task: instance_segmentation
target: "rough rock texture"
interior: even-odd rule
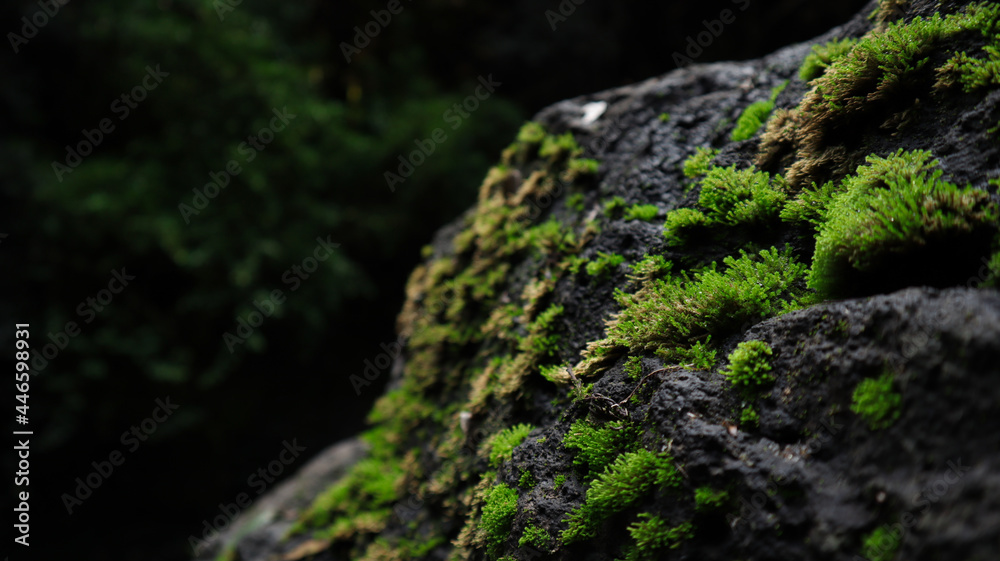
[[[858,77],[827,70],[830,77],[806,83],[797,76],[812,43],[866,36],[859,45],[939,11],[944,14],[976,13],[966,2],[876,2],[852,21],[807,44],[793,45],[761,60],[684,68],[637,85],[564,101],[543,111],[504,155],[480,189],[480,205],[441,231],[428,249],[427,263],[414,271],[399,330],[407,338],[406,363],[372,414],[371,453],[344,478],[319,495],[294,526],[273,516],[221,555],[242,561],[314,559],[1000,559],[1000,295],[995,288],[999,263],[997,85],[934,87],[950,57],[961,49],[982,58],[980,48],[1000,26],[957,30],[918,53],[916,61],[886,80],[892,64],[871,60]],[[903,180],[873,179],[850,196],[879,195],[869,205],[884,220],[861,224],[847,242],[844,270],[856,276],[841,294],[816,292],[818,240],[836,219],[825,213],[845,199],[818,197],[820,209],[808,221],[767,210],[771,196],[787,211],[829,182],[841,191],[883,160],[865,160],[869,154],[892,159],[897,150],[928,150],[939,162],[925,170],[907,164]],[[703,197],[709,180],[684,175],[682,166],[699,146],[719,150],[711,164],[731,185],[737,173],[718,168],[765,170],[773,186],[745,197],[683,244],[665,240],[662,218],[682,207],[711,213]],[[752,103],[775,99],[768,125],[746,140],[731,141],[732,126]],[[914,195],[916,203],[893,215],[890,204],[924,183],[934,169],[944,179],[969,188],[953,196],[944,185]],[[771,246],[781,267],[755,277],[733,259],[764,269]],[[633,204],[655,205],[655,221],[628,215]],[[845,103],[824,105],[822,92],[848,91]],[[655,468],[629,472],[628,461],[646,458]],[[813,136],[802,136],[817,120],[830,124]],[[751,382],[742,388],[735,373],[747,367]],[[600,490],[618,484],[607,503],[599,503]],[[743,360],[748,349],[770,349],[770,354]],[[934,213],[951,203],[956,221]],[[745,271],[709,284],[712,274]],[[849,246],[886,231],[867,246]],[[596,172],[580,155],[601,162]],[[947,267],[936,243],[946,243]]]

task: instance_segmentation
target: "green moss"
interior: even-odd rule
[[[567,163],[566,170],[561,177],[566,181],[571,182],[584,177],[596,175],[599,169],[599,161],[592,159],[580,158],[572,157]]]
[[[878,276],[882,287],[898,287],[913,284],[914,278],[892,278],[902,271],[912,274],[924,268],[928,250],[961,255],[952,249],[958,247],[979,255],[986,253],[997,232],[1000,212],[987,193],[968,187],[962,188],[940,179],[942,173],[927,151],[905,152],[901,150],[887,158],[869,157],[867,166],[858,167],[857,175],[844,180],[841,193],[834,197],[827,210],[827,219],[818,230],[814,262],[808,278],[808,285],[827,298],[854,294],[871,276]]]
[[[650,221],[654,219],[659,212],[658,206],[651,204],[636,204],[626,210],[624,214],[625,220],[635,220]]]
[[[705,341],[698,341],[686,348],[682,347],[670,348],[671,349],[662,348],[657,350],[656,354],[666,362],[675,363],[694,370],[699,370],[708,371],[713,369],[715,364],[717,351],[710,346],[710,342],[711,336],[707,336]]]
[[[624,262],[624,257],[614,253],[610,253],[598,252],[599,255],[586,264],[586,273],[591,276],[600,276],[611,272]]]
[[[718,490],[705,486],[696,489],[695,494],[695,498],[696,510],[701,511],[705,511],[717,509],[724,505],[730,496],[726,490]]]
[[[521,538],[518,543],[519,547],[523,547],[529,545],[543,551],[548,550],[552,539],[548,532],[544,529],[532,524],[530,524],[524,528]]]
[[[604,215],[609,218],[614,218],[620,215],[628,205],[623,197],[619,196],[616,196],[605,202],[603,210]]]
[[[793,199],[786,203],[780,214],[783,221],[802,226],[809,225],[815,228],[820,226],[827,221],[827,210],[831,203],[835,194],[840,193],[840,186],[833,182],[827,182],[818,187],[813,183],[811,188],[804,189]]]
[[[892,425],[899,417],[901,413],[902,396],[893,390],[894,384],[894,379],[891,373],[886,373],[877,378],[868,378],[859,383],[853,392],[851,410],[863,418],[872,430],[882,429]]]
[[[569,365],[565,364],[551,365],[543,365],[539,367],[539,371],[542,377],[552,383],[559,384],[563,381],[566,376],[565,373]]]
[[[538,153],[540,157],[556,160],[567,158],[574,158],[580,154],[583,150],[578,146],[572,134],[568,132],[558,136],[548,135],[544,137],[541,147]]]
[[[811,51],[806,57],[799,71],[799,78],[807,82],[816,78],[822,75],[827,67],[837,60],[849,53],[858,40],[851,38],[845,38],[843,39],[835,39],[823,45],[814,45]]]
[[[688,178],[696,178],[706,174],[710,168],[710,164],[719,153],[718,149],[707,147],[698,147],[693,155],[687,158],[682,165],[683,174]]]
[[[630,549],[625,561],[642,561],[658,559],[662,558],[660,552],[665,549],[677,549],[682,542],[693,537],[693,525],[689,522],[685,522],[675,527],[671,527],[663,518],[647,513],[643,513],[638,516],[641,521],[633,522],[627,529],[635,542],[634,547]]]
[[[749,427],[757,427],[759,424],[759,413],[751,406],[747,406],[741,411],[740,420],[740,424]]]
[[[536,485],[536,481],[530,470],[524,470],[521,474],[518,482],[518,486],[525,489],[532,489]]]
[[[673,264],[664,256],[659,254],[651,255],[647,254],[639,261],[631,265],[631,273],[630,277],[634,280],[648,280],[670,271]]]
[[[554,479],[553,489],[557,490],[564,485],[567,479],[566,475],[557,475]]]
[[[795,261],[788,249],[782,251],[772,248],[753,256],[742,252],[739,258],[728,257],[723,260],[725,269],[720,271],[715,264],[690,276],[685,271],[682,275],[650,280],[639,292],[631,295],[617,290],[615,298],[623,308],[618,317],[609,324],[605,341],[588,350],[588,355],[600,348],[625,348],[654,351],[661,346],[685,347],[707,335],[727,333],[745,323],[760,321],[789,308],[802,293],[799,282],[804,275],[805,267]]]
[[[656,454],[646,450],[621,454],[593,483],[587,492],[585,501],[581,506],[570,513],[566,520],[570,526],[561,534],[562,543],[567,544],[594,537],[599,526],[611,516],[634,505],[655,489],[666,486],[677,487],[680,483],[680,477],[670,456],[664,453]]]
[[[623,368],[624,372],[634,381],[638,381],[642,376],[643,371],[642,358],[641,356],[631,356],[626,361]]]
[[[519,339],[519,349],[536,353],[541,356],[555,356],[558,351],[560,336],[553,332],[555,328],[554,323],[556,318],[564,312],[564,307],[560,305],[550,305],[546,310],[539,314],[535,320],[528,324],[528,336]]]
[[[876,529],[865,538],[862,547],[862,555],[869,561],[893,561],[899,548],[900,542],[899,536],[894,535],[884,526]]]
[[[669,121],[671,117],[668,113],[665,112],[660,114],[658,118],[662,122],[667,122]]]
[[[724,235],[725,231],[715,227],[757,227],[768,226],[778,223],[781,211],[787,197],[783,190],[783,183],[779,176],[772,178],[769,174],[751,169],[737,170],[735,165],[728,168],[713,167],[700,183],[701,188],[697,210],[684,208],[669,212],[664,227],[664,235],[670,244],[675,246],[686,245],[694,236],[708,234],[710,227],[715,235]]]
[[[632,431],[619,424],[610,423],[603,426],[598,426],[584,419],[578,419],[573,423],[563,439],[563,445],[568,449],[575,450],[574,465],[586,467],[589,474],[599,473],[626,449],[627,449],[635,435]]]
[[[774,382],[774,378],[770,373],[772,368],[769,362],[770,358],[773,354],[771,347],[763,341],[746,341],[738,344],[737,348],[729,355],[728,359],[730,364],[723,374],[728,378],[732,385],[744,389],[755,390],[770,384]]]
[[[487,552],[494,557],[509,537],[513,520],[517,512],[518,492],[506,485],[501,483],[491,488],[486,495],[479,527],[482,536],[487,546]]]
[[[540,144],[546,138],[546,130],[538,123],[529,121],[524,124],[519,131],[517,137],[517,141],[528,144]]]
[[[491,445],[489,459],[491,467],[499,467],[503,462],[511,460],[513,449],[521,443],[534,428],[533,426],[526,424],[520,424],[511,427],[500,432],[493,438]]]
[[[584,203],[585,197],[583,193],[575,193],[568,196],[566,200],[566,207],[577,212],[582,212],[584,209]]]
[[[963,32],[990,29],[994,27],[1000,7],[986,3],[967,6],[965,13],[946,15],[935,14],[928,18],[917,17],[908,22],[901,20],[888,24],[884,32],[869,33],[857,43],[850,53],[829,67],[817,84],[821,91],[827,108],[833,112],[848,111],[881,98],[912,74],[924,68],[931,50],[943,41]],[[874,93],[868,85],[874,86]]]
[[[769,100],[765,101],[760,101],[753,103],[746,108],[737,120],[736,124],[730,136],[731,141],[741,141],[746,140],[754,136],[766,120],[774,108],[776,99],[789,83],[787,81],[773,89]]]

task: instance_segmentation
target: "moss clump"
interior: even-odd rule
[[[804,189],[793,199],[788,201],[780,213],[781,219],[786,222],[802,226],[809,225],[814,228],[819,227],[827,221],[827,209],[832,201],[834,195],[840,191],[840,186],[831,180],[818,187],[814,182],[810,188]]]
[[[558,136],[545,135],[538,153],[539,157],[548,158],[553,161],[563,159],[574,158],[582,153],[582,149],[578,146],[572,134],[568,132]]]
[[[517,136],[517,142],[528,144],[541,144],[546,136],[546,131],[539,123],[530,121],[522,125]]]
[[[769,100],[765,101],[760,101],[753,103],[747,107],[737,120],[735,127],[730,136],[731,141],[741,141],[746,140],[754,136],[769,116],[774,107],[776,99],[789,83],[787,81],[773,89]]]
[[[530,524],[524,528],[521,538],[518,543],[519,547],[523,547],[529,545],[543,551],[548,550],[552,539],[548,532],[544,529],[532,524]]]
[[[882,429],[892,425],[899,417],[901,413],[902,396],[893,390],[894,380],[892,374],[886,373],[877,378],[868,378],[859,383],[853,392],[851,410],[863,418],[868,424],[871,430]]]
[[[632,356],[627,359],[623,368],[626,374],[634,381],[638,381],[642,376],[643,371],[642,356]]]
[[[799,78],[807,82],[816,78],[822,75],[827,67],[837,60],[849,53],[857,42],[857,39],[849,38],[843,39],[835,39],[823,45],[814,45],[811,51],[806,57],[799,71]]]
[[[709,171],[711,162],[719,153],[718,149],[707,147],[698,147],[694,154],[687,158],[682,165],[682,170],[685,177],[693,179],[704,175]]]
[[[568,196],[565,203],[568,209],[578,212],[582,212],[584,209],[584,203],[585,197],[583,193],[575,193]]]
[[[783,190],[783,183],[779,176],[773,179],[769,174],[751,169],[737,170],[735,165],[728,168],[713,167],[700,183],[701,188],[697,209],[682,208],[669,213],[664,224],[664,235],[670,245],[677,246],[685,245],[696,236],[700,237],[725,235],[725,228],[750,228],[770,226],[779,222],[780,213],[787,197]]]
[[[554,479],[553,487],[556,491],[563,485],[564,485],[567,479],[566,475],[557,475]]]
[[[862,555],[869,561],[893,561],[900,545],[900,538],[884,526],[876,529],[865,538],[862,547]]]
[[[679,364],[689,369],[707,371],[712,370],[715,364],[717,351],[710,346],[711,337],[709,334],[704,341],[697,341],[688,348],[679,347],[667,349],[662,347],[656,351],[656,355],[666,361]]]
[[[626,556],[626,561],[643,561],[661,558],[659,554],[664,549],[675,549],[680,546],[683,541],[689,539],[693,536],[693,525],[688,521],[672,528],[663,518],[647,513],[643,513],[638,516],[641,521],[634,522],[627,528],[635,543]]]
[[[772,368],[769,361],[773,354],[771,347],[763,341],[746,341],[738,344],[737,348],[728,357],[730,364],[723,374],[728,378],[732,385],[744,389],[753,390],[761,388],[774,382],[774,378],[770,373]]]
[[[599,473],[627,448],[635,436],[633,432],[619,424],[609,424],[599,427],[584,419],[579,419],[573,423],[563,439],[563,444],[567,449],[576,450],[574,465],[586,467],[589,474]]]
[[[628,206],[624,198],[617,195],[606,201],[603,208],[604,215],[609,218],[614,218],[621,215],[621,214]]]
[[[634,295],[617,290],[615,298],[623,309],[608,325],[606,339],[591,343],[585,352],[585,361],[575,368],[580,376],[589,374],[613,354],[614,349],[630,349],[634,352],[651,351],[664,347],[668,350],[687,347],[709,335],[727,334],[747,322],[757,322],[797,306],[797,300],[804,292],[800,283],[806,268],[794,260],[789,249],[782,251],[772,248],[753,256],[742,252],[739,258],[727,257],[722,261],[726,269],[719,271],[715,263],[689,277],[687,273],[649,281]]]
[[[506,485],[501,483],[491,488],[486,495],[479,527],[480,536],[486,545],[489,554],[494,557],[497,552],[507,540],[510,533],[513,520],[517,512],[518,492]]]
[[[997,233],[1000,212],[988,193],[968,187],[963,188],[940,179],[942,172],[927,151],[905,152],[901,150],[887,158],[869,157],[867,166],[858,167],[857,175],[844,180],[841,193],[833,197],[826,212],[826,221],[819,228],[813,265],[808,278],[808,285],[824,297],[844,296],[872,290],[887,290],[920,283],[939,284],[947,277],[973,270],[976,257],[987,253]],[[935,271],[927,273],[926,262],[938,263]]]
[[[759,414],[751,405],[743,408],[740,415],[740,424],[750,427],[757,427],[759,424]]]
[[[598,252],[598,256],[587,263],[585,269],[588,275],[593,276],[600,276],[611,272],[624,262],[624,257],[614,253],[610,253]]]
[[[695,492],[695,502],[697,511],[705,511],[717,509],[723,505],[728,500],[729,496],[728,492],[724,490],[717,490],[707,486],[697,488]]]
[[[490,449],[489,459],[491,466],[498,467],[502,462],[511,460],[513,449],[521,443],[534,428],[533,426],[526,424],[519,424],[504,430],[496,434],[492,441]]]
[[[665,113],[661,113],[658,117],[660,121],[665,123],[669,121],[671,117],[669,113],[663,112]]]
[[[624,220],[633,220],[650,221],[654,219],[659,212],[658,206],[651,204],[636,204],[626,210],[624,214]]]
[[[594,537],[599,526],[613,515],[633,505],[657,488],[665,486],[679,486],[680,479],[671,457],[665,453],[655,454],[646,449],[620,455],[593,483],[587,493],[585,502],[581,506],[570,513],[567,519],[569,526],[561,535],[562,543],[567,544]]]
[[[536,481],[533,475],[530,470],[524,470],[521,474],[518,482],[518,486],[525,489],[532,489],[536,485]]]

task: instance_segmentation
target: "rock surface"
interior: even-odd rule
[[[1000,555],[1000,303],[989,255],[963,238],[947,238],[958,258],[924,287],[885,272],[853,287],[852,298],[821,300],[792,269],[817,254],[812,228],[801,224],[715,231],[686,245],[668,244],[660,221],[669,211],[701,205],[706,184],[683,174],[682,167],[698,146],[718,148],[712,165],[789,174],[789,185],[775,177],[786,200],[798,200],[811,188],[793,177],[840,182],[870,154],[889,157],[898,149],[931,151],[945,179],[969,187],[987,209],[1000,202],[989,180],[1000,175],[995,126],[1000,116],[995,85],[966,92],[933,88],[934,73],[905,73],[890,92],[896,105],[864,107],[848,129],[830,125],[819,147],[784,143],[779,116],[747,140],[731,141],[732,127],[751,103],[772,100],[787,122],[810,117],[803,100],[831,81],[804,82],[797,74],[813,43],[872,35],[879,19],[908,23],[936,12],[961,13],[967,2],[880,3],[884,18],[867,18],[876,5],[810,44],[790,46],[760,60],[687,67],[636,85],[564,101],[541,112],[536,120],[551,137],[527,128],[482,187],[479,206],[439,233],[410,284],[399,330],[408,340],[406,361],[372,416],[371,454],[341,480],[342,466],[313,473],[296,496],[319,495],[311,508],[281,488],[259,523],[249,512],[212,552],[243,561],[314,559],[639,559],[994,560]],[[637,339],[648,320],[629,330],[615,324],[659,289],[663,277],[690,288],[709,271],[735,270],[739,249],[751,255],[769,247],[788,248],[790,283],[767,295],[773,311],[696,311],[709,286],[663,302],[697,318],[667,317],[651,340]],[[751,389],[733,383],[740,350],[762,341],[771,350]],[[621,475],[622,482],[609,506],[574,536],[573,519],[585,504],[595,505],[600,486]],[[931,66],[939,67],[960,47],[974,53],[984,40],[978,33],[962,32],[925,54]],[[655,482],[618,464],[646,453],[669,464]],[[912,250],[885,253],[913,270],[943,267],[920,252],[922,241]],[[594,175],[556,135],[567,132],[600,167]],[[628,269],[653,255],[672,261],[671,271]],[[634,204],[656,205],[655,222],[626,215]],[[605,435],[584,446],[578,445],[584,424]],[[887,93],[869,84],[852,85],[874,102]],[[360,459],[359,444],[343,444],[352,451],[341,458]],[[773,281],[763,277],[741,286],[746,291]]]

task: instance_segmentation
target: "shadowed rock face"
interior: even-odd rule
[[[572,173],[577,154],[526,131],[483,185],[478,207],[440,232],[411,280],[399,330],[408,338],[407,356],[376,412],[368,469],[390,473],[388,496],[376,493],[371,472],[328,476],[334,487],[311,508],[284,500],[266,516],[210,548],[245,561],[272,559],[642,559],[991,560],[1000,557],[1000,337],[1000,293],[979,287],[993,277],[988,254],[957,259],[945,269],[918,249],[885,253],[909,273],[927,268],[937,287],[918,286],[877,266],[850,287],[852,299],[820,301],[801,276],[767,298],[783,300],[796,311],[746,313],[753,300],[713,320],[709,287],[666,298],[630,331],[617,323],[658,289],[657,277],[692,287],[712,262],[719,272],[736,267],[724,257],[783,247],[804,267],[814,258],[815,230],[800,224],[708,230],[687,245],[667,244],[660,223],[666,212],[698,206],[705,183],[685,177],[680,168],[699,146],[719,149],[712,165],[784,174],[797,165],[809,177],[838,184],[870,154],[887,157],[898,149],[931,151],[945,180],[990,193],[980,204],[996,205],[997,143],[992,128],[1000,118],[995,85],[967,92],[933,88],[934,72],[905,74],[887,94],[897,104],[829,118],[838,129],[807,149],[793,127],[773,122],[746,141],[730,141],[731,130],[749,104],[773,98],[787,125],[810,116],[802,100],[830,82],[802,82],[797,73],[812,44],[803,43],[756,61],[693,66],[639,84],[562,102],[542,111],[535,120],[550,134],[572,133],[584,156],[600,161],[598,173]],[[958,49],[979,52],[983,35],[963,30],[926,52],[927,68],[940,67]],[[870,34],[874,6],[815,42]],[[667,463],[671,478],[628,472],[626,461],[647,452]],[[592,446],[608,460],[589,467],[579,441],[581,423],[611,435]],[[660,254],[673,263],[671,273],[630,271],[624,264],[601,265],[613,253],[631,265]],[[888,21],[934,14],[936,3],[913,0]],[[522,423],[531,427],[504,456],[497,433]],[[739,359],[747,341],[762,341],[771,352],[762,363]],[[741,389],[726,374],[747,365],[761,383]],[[630,219],[621,207],[655,204],[657,220]],[[690,342],[717,353],[708,361],[675,354]],[[773,179],[790,202],[810,189]],[[662,328],[663,339],[636,340],[649,321]],[[738,285],[743,292],[771,282],[763,277]],[[942,13],[961,13],[966,3],[945,2]],[[585,531],[573,533],[581,511],[590,512]],[[289,518],[298,514],[303,522],[285,539]],[[621,483],[601,507],[598,494]],[[971,248],[955,236],[956,256]],[[915,231],[934,234],[926,223]]]

